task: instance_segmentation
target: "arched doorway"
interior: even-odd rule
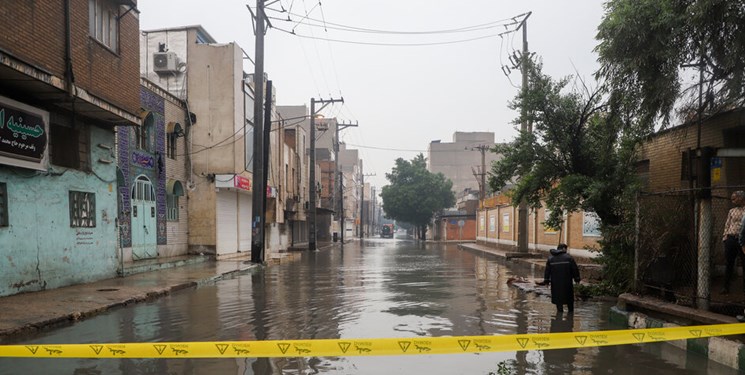
[[[145,175],[139,175],[132,185],[131,194],[132,209],[131,213],[132,253],[133,260],[152,258],[157,257],[157,230],[156,207],[156,197],[154,189],[150,180]]]

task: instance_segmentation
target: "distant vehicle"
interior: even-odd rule
[[[393,238],[394,230],[394,225],[392,224],[384,224],[381,229],[381,238]]]

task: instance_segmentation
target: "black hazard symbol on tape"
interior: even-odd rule
[[[34,354],[36,354],[38,349],[38,346],[26,346],[26,348]]]
[[[290,344],[286,343],[277,343],[278,347],[280,350],[282,354],[286,354],[286,353],[290,346]]]
[[[339,342],[338,345],[342,352],[346,354],[348,349],[350,348],[351,344],[350,342]]]
[[[216,346],[221,355],[224,355],[225,353],[225,352],[229,346],[228,344],[216,344]]]
[[[702,333],[702,330],[691,330],[689,331],[693,336],[697,337],[700,337]]]
[[[525,348],[530,339],[527,338],[518,338],[516,339],[519,345],[523,348]]]
[[[643,342],[645,335],[644,333],[633,333],[633,335],[639,342]]]
[[[576,341],[581,345],[585,345],[585,344],[587,340],[588,336],[575,336]]]
[[[471,341],[469,340],[458,340],[458,343],[459,345],[462,349],[465,352],[470,345]]]
[[[158,354],[162,355],[167,346],[162,344],[160,345],[153,345],[156,350],[158,353]]]
[[[103,345],[90,345],[90,348],[98,355],[100,354],[103,348]]]
[[[400,341],[398,342],[399,346],[404,353],[407,352],[408,348],[410,347],[411,343],[410,341]]]

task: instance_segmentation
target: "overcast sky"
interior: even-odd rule
[[[351,148],[359,149],[365,166],[366,179],[379,189],[386,184],[385,173],[390,172],[396,158],[412,159],[418,152],[425,153],[431,140],[451,141],[454,131],[493,131],[497,142],[512,140],[516,133],[512,122],[517,115],[507,107],[518,91],[521,80],[518,70],[506,76],[501,66],[510,64],[507,55],[522,48],[522,32],[496,35],[515,28],[510,18],[532,11],[527,21],[529,50],[544,60],[544,72],[556,78],[576,74],[590,81],[597,67],[594,36],[603,14],[603,1],[581,0],[506,1],[490,0],[434,1],[430,0],[325,0],[321,3],[310,0],[280,0],[269,7],[290,12],[267,11],[273,25],[266,35],[265,70],[277,88],[277,105],[310,105],[310,99],[344,98],[345,103],[327,107],[322,114],[346,122],[358,122],[360,127],[343,130],[340,138]],[[227,0],[139,0],[140,24],[143,30],[201,24],[219,43],[237,42],[253,59],[255,42],[248,4],[255,8],[255,1]],[[253,65],[248,61],[244,70],[253,74]]]

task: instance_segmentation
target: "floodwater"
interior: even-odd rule
[[[295,254],[291,260],[258,269],[254,273],[191,290],[183,290],[152,302],[118,309],[72,325],[17,339],[14,343],[33,344],[257,340],[348,338],[414,338],[424,336],[489,335],[618,329],[607,322],[611,303],[593,301],[577,302],[575,314],[557,317],[548,297],[508,285],[510,277],[536,277],[528,266],[479,256],[451,245],[423,244],[401,239],[371,239],[345,245],[343,250],[335,249]],[[737,374],[734,370],[664,343],[653,344],[542,351],[406,356],[208,359],[40,359],[0,358],[0,374],[388,374]],[[498,373],[500,364],[506,369]]]

